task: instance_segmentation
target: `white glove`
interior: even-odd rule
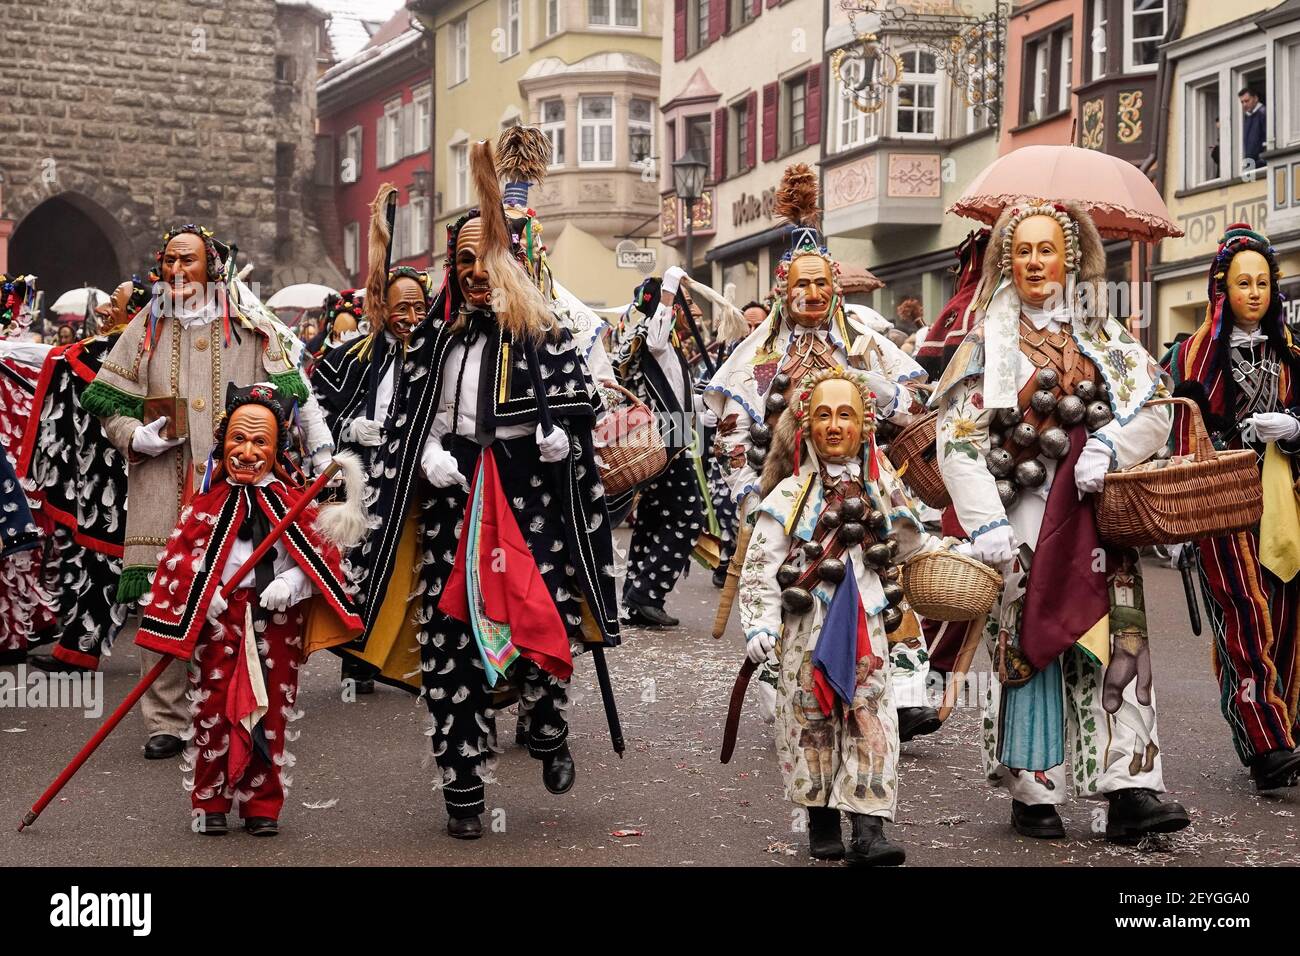
[[[446,488],[458,485],[468,492],[468,482],[460,472],[455,457],[435,441],[427,444],[421,458],[421,467],[426,477],[435,487]]]
[[[310,467],[312,475],[317,476],[323,473],[333,460],[333,455],[331,450],[327,447],[319,450],[310,456]],[[336,484],[341,481],[341,475],[336,473],[335,477],[330,484]]]
[[[1015,557],[1016,542],[1012,528],[1003,524],[980,535],[971,541],[971,551],[973,557],[995,568],[1000,568],[1010,563]]]
[[[260,593],[260,605],[267,610],[281,612],[285,611],[294,601],[294,588],[290,583],[280,578],[276,578]]]
[[[873,371],[868,371],[867,376],[870,387],[876,396],[876,405],[878,409],[889,408],[894,402],[900,386],[879,372]]]
[[[746,656],[752,663],[761,664],[775,647],[776,640],[774,636],[765,632],[756,635],[748,640],[746,646]]]
[[[540,423],[537,428],[536,438],[540,453],[540,457],[543,462],[552,463],[561,461],[568,457],[571,447],[569,437],[564,430],[554,425],[548,434],[543,435]]]
[[[678,266],[672,266],[665,273],[661,285],[661,291],[675,295],[679,288],[682,278],[686,276],[685,270]]]
[[[209,622],[216,622],[220,615],[228,608],[228,601],[221,595],[220,587],[214,593],[205,616]]]
[[[1102,491],[1105,476],[1110,469],[1112,458],[1112,451],[1108,445],[1095,437],[1088,439],[1076,463],[1074,474],[1076,486],[1081,497],[1087,493],[1098,493]]]
[[[1289,441],[1300,435],[1300,421],[1288,414],[1279,412],[1254,413],[1244,422],[1243,437],[1250,442],[1250,431],[1253,430],[1255,441],[1263,443],[1285,441]]]
[[[707,408],[703,408],[698,413],[698,419],[699,423],[702,428],[716,428],[719,421],[718,416],[712,411]]]
[[[159,418],[152,422],[137,429],[132,436],[131,446],[133,450],[143,455],[153,457],[165,451],[184,443],[185,439],[181,438],[173,439],[166,439],[161,436],[161,431],[166,425],[168,420],[165,416]]]
[[[351,441],[363,446],[372,447],[380,445],[383,440],[384,429],[382,424],[367,418],[356,418],[349,425],[344,436],[345,440]]]

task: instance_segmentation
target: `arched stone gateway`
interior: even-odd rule
[[[329,53],[319,45],[325,14],[310,3],[270,0],[224,0],[220,4],[175,0],[122,0],[106,15],[102,4],[59,4],[41,0],[7,0],[5,25],[21,25],[22,42],[7,44],[0,60],[0,173],[5,183],[0,218],[18,224],[8,246],[8,271],[36,273],[49,302],[61,292],[90,281],[107,290],[132,274],[150,270],[161,233],[173,225],[197,221],[239,247],[238,264],[255,266],[247,280],[265,296],[297,274],[336,287],[343,281],[326,253],[311,203],[315,162],[315,78],[320,58]]]
[[[146,264],[129,261],[130,247],[119,225],[94,201],[75,193],[65,193],[50,198],[39,204],[18,223],[11,241],[9,258],[11,271],[38,275],[38,288],[45,292],[47,304],[69,289],[88,284],[108,292],[132,272],[140,272]]]

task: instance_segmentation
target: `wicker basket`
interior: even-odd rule
[[[938,550],[915,555],[903,564],[902,584],[909,603],[914,610],[925,618],[942,621],[974,621],[992,610],[1002,586],[1002,578],[995,570],[974,559],[950,550]]]
[[[1189,417],[1192,458],[1149,462],[1124,471],[1108,474],[1095,514],[1100,537],[1109,544],[1134,547],[1185,542],[1201,538],[1223,536],[1252,527],[1260,521],[1264,507],[1257,455],[1251,450],[1216,452],[1207,434],[1198,405],[1188,398],[1153,399],[1148,405],[1181,403]]]
[[[931,412],[912,422],[891,441],[888,450],[888,458],[902,479],[919,499],[930,507],[942,510],[951,503],[937,460],[936,435],[937,412]]]
[[[662,472],[668,464],[668,456],[651,409],[628,390],[612,382],[606,382],[601,386],[619,394],[629,402],[611,409],[596,428],[597,456],[601,482],[607,497],[614,497],[650,481]]]

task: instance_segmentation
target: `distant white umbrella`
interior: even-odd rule
[[[109,295],[94,287],[83,287],[70,290],[61,295],[50,307],[50,311],[56,314],[69,314],[84,315],[87,308],[87,296],[93,297],[91,306],[91,310],[109,302]]]
[[[325,297],[337,291],[327,286],[313,283],[301,283],[284,287],[275,293],[265,304],[272,309],[322,309]]]

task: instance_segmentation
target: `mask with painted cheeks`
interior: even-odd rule
[[[279,427],[274,412],[260,404],[250,403],[237,407],[227,423],[223,451],[223,465],[230,480],[238,484],[255,485],[272,473],[279,447]]]
[[[1048,215],[1031,215],[1017,225],[1012,236],[1010,253],[1012,277],[1021,301],[1035,307],[1041,307],[1053,296],[1059,296],[1064,287],[1066,268],[1066,241],[1060,222]]]
[[[829,378],[816,385],[809,399],[809,427],[812,443],[820,461],[827,463],[848,461],[857,457],[862,448],[865,410],[861,392],[854,383],[842,378]]]
[[[802,255],[794,258],[788,268],[787,290],[785,304],[787,312],[796,324],[809,328],[820,328],[826,324],[834,294],[831,264],[819,255]]]
[[[483,258],[483,232],[481,218],[473,218],[464,223],[456,239],[455,267],[457,281],[465,302],[470,307],[476,309],[491,308],[492,292],[486,265]]]
[[[1252,249],[1246,249],[1233,256],[1227,271],[1225,287],[1229,304],[1239,327],[1252,328],[1258,326],[1269,308],[1272,297],[1272,274],[1270,264],[1264,255]]]
[[[415,328],[425,317],[427,308],[423,290],[418,281],[402,276],[389,284],[386,299],[386,315],[385,324],[386,330],[401,342],[407,342]],[[338,327],[339,317],[335,322],[336,334]]]

